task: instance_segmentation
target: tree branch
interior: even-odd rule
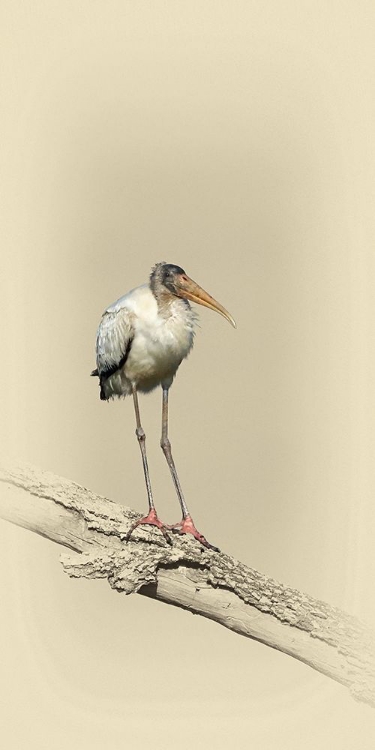
[[[172,545],[168,545],[158,531],[149,527],[138,527],[129,543],[125,539],[128,530],[140,514],[101,497],[70,481],[49,473],[26,466],[0,470],[0,517],[48,538],[71,549],[61,557],[65,571],[72,577],[107,578],[112,588],[129,594],[137,592],[207,617],[238,633],[254,639],[294,657],[348,687],[355,698],[375,707],[375,652],[373,636],[368,628],[353,617],[305,594],[287,587],[247,567],[230,556],[201,548],[199,544],[187,536],[174,536]]]

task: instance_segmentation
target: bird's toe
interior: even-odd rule
[[[130,541],[129,540],[132,534],[137,527],[144,525],[156,526],[162,533],[165,539],[168,544],[172,545],[172,541],[170,536],[167,531],[168,527],[159,519],[155,510],[151,510],[147,516],[143,517],[135,522],[131,527],[128,532],[126,536],[126,541]]]

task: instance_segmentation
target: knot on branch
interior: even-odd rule
[[[179,540],[178,544],[173,546],[147,542],[129,542],[123,545],[121,549],[112,550],[99,548],[81,553],[64,553],[60,558],[65,571],[70,577],[101,578],[107,578],[110,585],[113,589],[126,594],[137,593],[143,587],[149,585],[157,585],[157,575],[160,568],[168,569],[180,566],[200,568],[208,568],[213,553],[209,551],[201,551],[196,543],[192,543],[188,540]]]

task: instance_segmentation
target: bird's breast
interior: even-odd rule
[[[134,325],[134,337],[125,368],[126,377],[136,382],[141,390],[143,385],[145,390],[150,390],[160,383],[173,378],[181,362],[189,353],[193,345],[194,329],[194,316],[191,310],[184,305],[171,306],[168,316],[164,317],[158,311],[156,315],[137,316]]]

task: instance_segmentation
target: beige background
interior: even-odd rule
[[[226,306],[239,322],[237,332],[216,314],[203,309],[194,352],[180,370],[171,394],[171,435],[180,476],[197,525],[214,543],[263,572],[368,619],[374,616],[374,569],[373,447],[374,443],[373,352],[375,56],[374,47],[375,6],[373,2],[252,2],[84,0],[3,1],[1,5],[2,107],[1,123],[3,362],[1,374],[1,415],[7,452],[77,481],[116,500],[144,511],[146,499],[130,401],[102,404],[93,378],[95,332],[103,308],[131,287],[144,282],[154,261],[176,262]],[[345,689],[283,655],[231,634],[215,624],[137,597],[117,597],[105,582],[73,582],[63,575],[57,546],[1,521],[1,735],[3,748],[91,749],[224,747],[269,750],[374,748],[375,712],[351,700]],[[160,393],[141,398],[154,489],[160,515],[170,522],[179,519],[178,507],[159,447]]]

